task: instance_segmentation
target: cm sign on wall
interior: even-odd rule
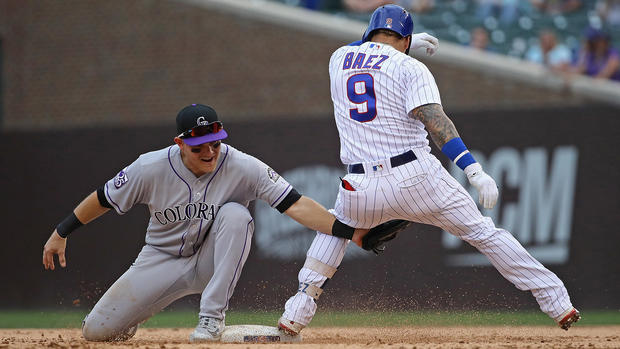
[[[483,209],[481,213],[492,218],[496,225],[511,232],[534,257],[544,264],[565,264],[568,260],[577,172],[578,150],[575,146],[559,146],[551,150],[540,147],[527,148],[520,150],[509,147],[498,148],[488,156],[476,151],[472,152],[483,167],[497,182],[500,194],[496,208],[489,210]],[[458,252],[463,242],[444,230],[442,237],[442,246],[450,252],[445,259],[447,265],[456,266],[489,265],[489,260],[478,252]],[[466,188],[477,202],[478,198],[477,190],[469,185],[465,175],[458,167],[451,165],[449,171]],[[509,189],[517,192],[516,199],[502,201],[503,193]]]

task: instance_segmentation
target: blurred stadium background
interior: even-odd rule
[[[360,38],[369,13],[348,13],[336,2],[286,1],[194,0],[32,1],[0,0],[0,207],[4,224],[0,254],[3,266],[0,309],[89,309],[111,283],[130,265],[143,244],[148,212],[140,207],[122,217],[111,213],[74,233],[68,241],[68,268],[45,273],[41,264],[41,248],[54,227],[81,199],[144,152],[170,145],[175,134],[174,117],[181,107],[194,102],[214,105],[230,133],[228,143],[261,158],[291,181],[302,192],[331,208],[343,168],[339,163],[337,134],[332,119],[327,64],[333,49]],[[540,15],[533,10],[521,13],[510,26],[495,17],[477,18],[475,2],[436,0],[432,9],[415,16],[416,30],[435,34],[441,39],[440,51],[432,58],[412,53],[432,70],[441,92],[443,105],[472,149],[501,186],[501,201],[496,209],[486,213],[515,234],[526,247],[564,280],[578,308],[620,311],[620,267],[616,260],[620,237],[619,172],[620,84],[581,76],[566,78],[521,58],[541,27],[552,26],[572,49],[578,50],[585,26],[597,24],[593,2],[585,1],[580,9],[567,15]],[[379,258],[353,247],[320,302],[327,309],[417,310],[536,309],[534,298],[510,285],[470,249],[433,227],[418,225],[408,230]],[[253,249],[231,303],[231,309],[278,310],[297,287],[296,275],[313,235],[259,202],[252,206],[257,225]],[[481,24],[491,32],[492,51],[480,52],[465,47],[471,29]],[[198,297],[188,297],[172,307],[198,308]],[[620,34],[612,31],[617,46]],[[458,170],[453,175],[464,182]]]

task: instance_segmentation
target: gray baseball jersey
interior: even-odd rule
[[[254,222],[247,207],[251,200],[261,199],[282,211],[299,197],[288,182],[261,161],[226,144],[222,144],[215,170],[198,178],[183,164],[178,146],[174,145],[164,149],[144,154],[106,183],[103,191],[108,203],[121,215],[137,204],[149,205],[150,217],[146,235],[146,244],[132,265],[106,292],[87,316],[83,325],[83,336],[89,340],[110,340],[116,338],[185,295],[201,293],[200,315],[223,320],[231,297],[249,253],[254,229]]]
[[[282,201],[293,187],[263,162],[228,145],[222,143],[222,148],[215,171],[198,178],[183,165],[179,147],[175,145],[141,155],[138,159],[105,184],[105,192],[107,200],[119,214],[123,214],[136,204],[148,205],[150,216],[145,242],[158,249],[179,256],[189,256],[194,254],[203,241],[220,207],[227,202],[236,202],[247,207],[250,201],[259,198],[275,207]]]

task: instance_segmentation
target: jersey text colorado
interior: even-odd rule
[[[202,202],[195,203],[190,203],[183,205],[179,205],[159,211],[154,212],[154,216],[159,223],[163,225],[170,223],[180,222],[195,219],[200,219],[213,220],[220,206],[215,204],[209,204]]]

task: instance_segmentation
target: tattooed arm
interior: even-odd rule
[[[445,155],[465,172],[469,181],[479,191],[479,202],[487,209],[493,208],[497,200],[498,194],[497,186],[494,180],[482,170],[481,165],[475,161],[473,157],[469,152],[461,139],[453,123],[445,113],[441,105],[437,104],[426,104],[413,109],[409,114],[409,116],[423,123],[428,131],[432,139]]]
[[[418,107],[409,112],[409,116],[423,123],[428,131],[435,144],[441,149],[451,139],[459,137],[459,135],[453,123],[445,113],[441,105],[437,104],[427,104]]]

